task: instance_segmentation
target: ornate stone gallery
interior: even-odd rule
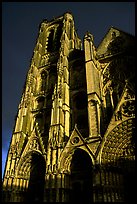
[[[27,75],[20,103],[18,107],[17,115],[6,163],[3,181],[3,191],[2,193],[4,202],[69,202],[84,203],[88,204],[94,202],[133,202],[135,195],[134,185],[135,169],[135,75],[134,36],[113,27],[110,28],[102,40],[98,47],[95,47],[93,36],[88,32],[84,35],[82,47],[82,42],[79,38],[75,29],[73,15],[68,12],[50,21],[45,20],[41,21],[38,37]]]

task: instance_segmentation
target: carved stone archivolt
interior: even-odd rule
[[[19,163],[16,170],[17,170],[16,172],[16,176],[21,178],[21,177],[25,179],[25,178],[29,178],[30,172],[33,166],[32,167],[33,161],[33,155],[36,155],[34,154],[41,156],[43,155],[38,151],[34,150],[30,150],[32,151],[28,151],[28,153],[20,159]]]
[[[134,122],[132,119],[128,119],[121,123],[112,130],[106,138],[103,148],[101,158],[102,163],[118,163],[120,159],[125,157],[125,153],[128,159],[133,159],[134,161],[135,154],[134,156],[134,151],[133,146],[135,146],[130,144],[133,143],[134,143],[133,138],[133,134]]]
[[[61,159],[60,157],[59,171],[62,172],[69,172],[70,174],[70,166],[73,154],[74,154],[74,149],[72,150],[71,148],[68,154],[68,152],[62,152]]]

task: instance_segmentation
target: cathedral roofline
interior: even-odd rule
[[[111,26],[109,30],[112,28],[121,32],[132,37],[136,37],[134,35],[120,29],[116,27],[112,26]]]
[[[130,36],[128,37],[133,37],[134,39],[135,36],[118,28],[113,26],[111,26],[107,31],[106,33],[98,45],[97,48],[98,50],[98,48],[106,37],[107,35],[110,31],[112,29],[116,30],[124,34]]]

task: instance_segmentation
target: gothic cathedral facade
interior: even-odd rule
[[[3,202],[26,202],[30,201],[47,202],[72,202],[88,204],[94,202],[120,202],[131,201],[135,194],[134,188],[135,162],[135,79],[134,36],[113,27],[110,28],[97,48],[95,47],[93,37],[88,31],[84,36],[82,49],[82,42],[79,38],[75,29],[73,16],[69,11],[64,14],[50,21],[43,20],[40,26],[38,37],[27,75],[20,103],[19,105],[6,163],[3,181]]]

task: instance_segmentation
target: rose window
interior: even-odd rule
[[[133,100],[128,101],[124,102],[121,108],[122,114],[129,117],[132,116],[136,115],[135,114],[135,101]]]

